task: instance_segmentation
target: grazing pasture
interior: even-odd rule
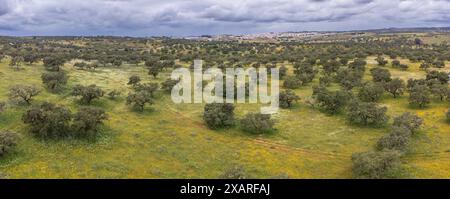
[[[128,94],[134,92],[135,88],[127,84],[131,76],[136,75],[140,77],[140,83],[161,83],[170,77],[172,68],[162,69],[156,77],[148,74],[148,70],[143,62],[133,63],[122,63],[117,67],[99,67],[94,70],[80,70],[73,66],[82,58],[65,62],[59,69],[66,72],[68,80],[60,92],[55,93],[45,87],[40,76],[47,71],[44,63],[40,60],[30,64],[23,63],[20,71],[9,65],[11,57],[6,57],[0,64],[0,102],[6,102],[6,109],[0,115],[0,130],[17,132],[19,139],[17,147],[11,152],[0,157],[0,174],[6,178],[218,178],[228,169],[237,165],[245,169],[248,175],[255,178],[278,178],[285,176],[292,178],[352,178],[352,154],[361,152],[374,150],[378,140],[389,132],[394,118],[406,112],[413,112],[423,119],[422,127],[411,137],[408,149],[400,159],[406,173],[400,177],[413,178],[450,178],[450,124],[446,122],[445,116],[449,107],[449,101],[432,98],[428,106],[421,108],[410,105],[408,92],[396,98],[386,91],[377,103],[387,109],[388,123],[382,127],[362,126],[350,123],[345,112],[330,114],[311,104],[313,93],[313,86],[320,84],[323,68],[319,63],[313,66],[319,73],[309,83],[293,90],[300,99],[291,108],[282,109],[271,117],[275,120],[275,131],[266,134],[256,135],[242,131],[238,125],[226,128],[214,130],[208,128],[203,120],[203,112],[205,104],[174,104],[169,95],[161,90],[156,91],[152,97],[154,103],[146,106],[141,112],[126,104]],[[85,106],[78,97],[72,95],[72,88],[78,85],[92,85],[94,84],[106,93],[116,90],[122,94],[114,99],[105,96],[92,100],[90,105],[105,110],[108,116],[93,137],[83,138],[44,139],[35,137],[30,131],[30,126],[22,123],[22,115],[31,107],[45,102],[49,102],[67,107],[73,114]],[[422,62],[412,62],[404,57],[397,57],[400,63],[409,65],[407,70],[391,67],[392,57],[382,55],[388,62],[387,68],[391,74],[391,78],[399,78],[403,80],[425,78],[427,73],[419,67]],[[32,98],[31,105],[13,103],[9,99],[10,88],[17,84],[34,86],[41,90],[39,94]],[[243,118],[247,113],[258,112],[261,104],[235,104],[234,114],[236,118]],[[370,69],[377,67],[376,56],[371,55],[364,58],[367,63],[362,77],[362,81],[372,81]],[[92,45],[87,42],[65,40],[55,42],[59,45],[73,45],[79,48]],[[286,60],[275,64],[276,67],[284,66],[288,68],[288,75],[295,75],[294,64]],[[190,61],[176,59],[174,64],[184,67],[190,67]],[[153,50],[165,45],[157,42],[143,44]],[[327,86],[331,90],[338,90],[342,87],[336,82],[332,82]],[[450,64],[446,60],[445,67],[434,70],[450,72]],[[355,88],[350,91],[356,95],[359,89]],[[425,42],[433,38],[424,37]]]

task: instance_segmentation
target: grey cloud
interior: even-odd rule
[[[9,1],[5,0],[0,0],[0,16],[4,15],[10,12],[10,7],[9,3],[10,5]]]
[[[301,22],[342,21],[356,15],[367,12],[372,5],[373,0],[337,1],[329,1],[324,0],[320,1],[295,2],[279,0],[266,2],[262,5],[255,1],[254,1],[247,7],[242,8],[240,7],[237,8],[224,6],[219,6],[215,5],[206,9],[201,16],[204,17],[219,21],[224,21],[237,22],[248,21],[261,23],[272,22],[288,22],[292,23]]]
[[[18,34],[74,34],[81,33],[94,35],[98,34],[149,35],[158,34],[181,35],[194,33],[207,34],[234,33],[252,31],[274,31],[301,30],[302,26],[318,30],[342,29],[379,27],[384,25],[409,26],[419,25],[430,26],[442,25],[450,26],[450,0],[240,0],[236,1],[214,0],[198,0],[194,1],[176,0],[96,0],[82,1],[60,0],[0,0],[0,23],[2,27],[10,27]]]
[[[0,16],[4,15],[8,13],[8,9],[0,7]]]

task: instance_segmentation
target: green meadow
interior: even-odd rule
[[[45,70],[41,63],[23,66],[24,70],[16,71],[9,66],[7,59],[0,63],[0,101],[8,101],[8,89],[15,84],[34,85],[41,89],[41,93],[31,103],[35,105],[46,101],[67,106],[74,112],[80,107],[79,99],[70,95],[71,88],[77,84],[87,85],[95,84],[106,91],[116,89],[122,92],[121,96],[114,100],[105,97],[94,101],[92,105],[105,109],[110,118],[102,126],[100,135],[92,139],[74,139],[48,140],[37,138],[29,133],[28,128],[21,120],[22,114],[30,107],[8,103],[8,108],[0,117],[0,129],[14,131],[20,135],[20,141],[16,150],[0,159],[0,173],[6,178],[217,178],[228,168],[238,165],[243,166],[251,176],[257,178],[274,178],[287,175],[291,178],[352,178],[351,157],[352,153],[372,150],[380,137],[388,133],[390,126],[380,128],[362,127],[349,124],[344,114],[329,115],[305,103],[312,94],[311,85],[318,84],[318,77],[309,85],[294,90],[302,98],[292,109],[282,109],[272,117],[277,121],[275,126],[277,130],[271,134],[255,136],[244,132],[236,127],[214,131],[207,128],[202,118],[204,104],[174,104],[169,95],[162,92],[157,93],[155,103],[141,112],[134,111],[125,104],[125,97],[132,89],[127,84],[130,75],[139,75],[144,82],[162,82],[170,76],[170,70],[164,71],[156,78],[149,76],[145,67],[125,64],[117,68],[99,68],[95,71],[77,70],[69,62],[62,68],[68,72],[69,80],[64,91],[59,94],[54,94],[46,90],[41,81],[41,75]],[[419,132],[413,136],[412,142],[407,153],[402,160],[410,178],[450,178],[450,125],[445,122],[445,114],[449,107],[449,102],[436,99],[425,109],[417,109],[408,105],[408,93],[396,99],[386,92],[379,104],[388,107],[388,115],[392,118],[406,112],[414,112],[424,119],[424,124]],[[402,63],[407,63],[410,67],[406,72],[388,67],[393,77],[399,77],[403,79],[425,77],[425,72],[419,70],[419,63],[411,63],[407,60],[400,59]],[[259,111],[261,104],[236,104],[235,117],[239,118],[250,112]],[[369,69],[377,65],[373,57],[368,57],[365,80],[371,80]],[[443,70],[450,71],[448,63]]]

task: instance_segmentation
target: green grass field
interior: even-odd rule
[[[70,95],[70,88],[76,84],[95,84],[107,91],[115,89],[122,91],[122,96],[114,101],[104,97],[92,104],[104,108],[110,117],[102,129],[101,135],[96,140],[44,140],[33,137],[21,120],[21,116],[28,107],[9,104],[6,112],[0,115],[0,129],[15,131],[20,134],[21,140],[16,151],[0,159],[0,172],[8,178],[216,178],[226,169],[235,165],[242,165],[254,178],[268,178],[284,175],[294,178],[351,178],[351,153],[372,150],[379,137],[389,132],[389,126],[382,128],[367,128],[350,125],[344,115],[328,115],[307,105],[304,100],[312,94],[311,86],[305,86],[295,91],[303,99],[292,109],[283,109],[275,115],[277,132],[269,135],[257,136],[247,134],[236,128],[216,131],[209,130],[202,122],[203,104],[174,104],[168,94],[159,94],[155,104],[141,113],[132,111],[125,103],[125,97],[131,89],[126,85],[129,75],[138,74],[145,81],[163,81],[170,75],[168,70],[154,80],[142,66],[123,66],[119,68],[101,68],[96,71],[75,70],[69,63],[64,68],[69,73],[69,82],[65,91],[61,94],[52,94],[43,87],[40,77],[45,68],[40,64],[30,66],[24,65],[25,70],[15,71],[10,68],[5,60],[0,65],[0,101],[8,101],[8,89],[15,84],[36,85],[43,90],[34,100],[33,105],[46,101],[65,105],[75,111],[79,105],[78,100]],[[450,125],[445,122],[444,115],[450,103],[434,100],[428,108],[418,109],[409,107],[407,94],[399,98],[395,99],[386,93],[380,104],[387,106],[391,118],[408,111],[413,112],[424,118],[424,125],[418,134],[414,136],[409,152],[403,160],[411,178],[450,178]],[[419,64],[400,60],[410,65],[410,69],[406,71],[391,69],[392,76],[406,79],[413,77],[421,77],[426,74],[419,70]],[[237,104],[235,109],[238,118],[246,113],[259,110],[259,106],[254,104]],[[373,57],[368,57],[368,68],[374,67]],[[368,70],[366,79],[370,79]],[[445,70],[450,70],[448,64]]]

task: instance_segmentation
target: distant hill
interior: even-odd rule
[[[393,28],[373,29],[359,30],[337,31],[298,31],[276,32],[269,32],[248,34],[236,35],[231,34],[223,35],[207,35],[197,36],[181,37],[186,39],[203,40],[244,40],[265,39],[293,38],[305,38],[318,36],[331,35],[346,33],[355,34],[374,33],[378,34],[389,33],[415,33],[438,32],[450,32],[450,27],[417,27],[413,28]]]
[[[418,32],[450,32],[450,27],[418,27],[414,28],[392,28],[376,29],[360,30],[344,31],[347,32],[363,32],[382,33],[399,33]]]

